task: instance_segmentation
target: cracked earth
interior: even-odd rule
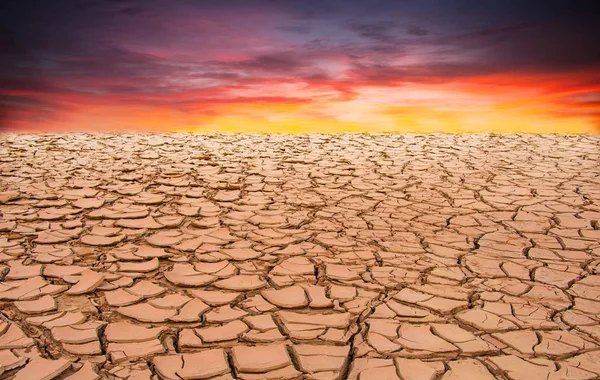
[[[300,135],[28,135],[0,135],[0,379],[56,379],[227,379],[474,380],[597,379],[600,375],[600,137],[524,135]]]

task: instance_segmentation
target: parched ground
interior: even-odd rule
[[[598,379],[600,367],[600,136],[482,135],[90,135],[0,135],[0,379],[44,379],[330,379],[377,380]]]

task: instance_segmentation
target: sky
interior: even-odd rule
[[[600,1],[560,0],[146,0],[23,0],[0,2],[0,131],[35,132],[95,131],[270,132],[453,132],[600,133]]]

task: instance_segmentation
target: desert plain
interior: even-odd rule
[[[0,134],[0,378],[20,380],[53,379],[156,379],[473,380],[598,379],[600,371],[600,137],[591,135],[387,134],[292,135],[90,134]]]

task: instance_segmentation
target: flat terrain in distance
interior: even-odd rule
[[[600,371],[600,136],[516,135],[130,135],[22,135],[0,135],[0,370],[2,379],[229,379],[476,380],[499,379],[598,379]]]

